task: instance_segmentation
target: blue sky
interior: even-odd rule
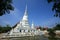
[[[10,14],[6,14],[2,16],[0,16],[0,25],[4,25],[9,24],[10,26],[14,26],[15,24],[21,20],[24,14],[25,8],[27,3],[28,13],[28,17],[30,26],[32,22],[33,21],[35,25],[36,26],[41,26],[50,27],[55,26],[53,25],[59,22],[60,23],[59,19],[60,21],[60,19],[53,16],[54,15],[54,11],[53,13],[51,9],[52,7],[52,3],[48,4],[47,1],[48,0],[13,0],[13,4],[12,4],[14,7],[14,11],[11,11]]]

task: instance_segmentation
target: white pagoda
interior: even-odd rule
[[[27,5],[26,7],[23,18],[22,19],[16,26],[16,27],[11,30],[9,34],[9,35],[20,36],[31,36],[40,34],[40,30],[37,30],[34,26],[33,21],[31,27],[30,26],[28,20],[28,16],[27,9]]]

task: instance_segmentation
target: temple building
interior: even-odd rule
[[[34,26],[33,21],[30,28],[30,26],[28,21],[28,17],[27,6],[26,6],[23,18],[22,19],[16,26],[16,27],[11,30],[9,34],[9,35],[13,35],[22,34],[26,34],[33,33],[37,31],[35,27]]]
[[[21,21],[17,24],[15,28],[12,28],[12,29],[9,34],[10,35],[23,36],[29,36],[36,35],[40,35],[40,33],[41,32],[42,32],[41,34],[43,34],[43,32],[42,31],[39,30],[41,29],[38,30],[35,28],[33,22],[32,23],[30,27],[29,23],[28,18],[27,5],[25,9],[24,15]]]

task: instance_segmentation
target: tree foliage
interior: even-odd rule
[[[10,12],[10,10],[14,10],[14,7],[12,5],[12,0],[0,0],[0,16],[1,16],[7,13],[9,14]]]
[[[0,33],[5,33],[11,30],[13,28],[8,25],[5,26],[0,26]]]
[[[49,33],[49,39],[52,40],[57,40],[55,31],[58,30],[60,30],[60,24],[57,24],[55,27],[51,28],[48,29]]]
[[[60,17],[60,0],[47,0],[49,4],[50,3],[52,2],[53,3],[52,10],[52,11],[56,11],[55,12],[54,16],[56,17]]]
[[[54,28],[54,30],[60,30],[60,24],[57,24]]]

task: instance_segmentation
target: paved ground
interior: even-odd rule
[[[1,40],[47,40],[49,39],[43,36],[28,36],[24,37],[14,38],[3,39],[0,39]]]

